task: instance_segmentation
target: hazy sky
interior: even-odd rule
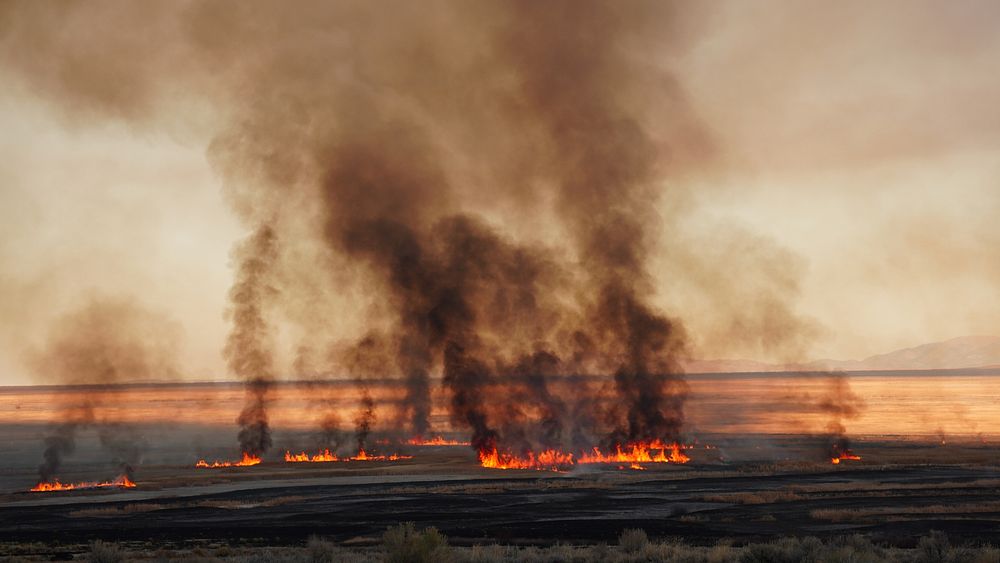
[[[669,311],[678,311],[693,334],[698,356],[786,360],[746,342],[731,314],[745,306],[766,313],[768,306],[753,289],[758,272],[775,260],[794,266],[777,285],[785,288],[810,331],[795,354],[810,358],[854,358],[967,334],[1000,334],[1000,5],[995,2],[734,2],[717,2],[714,9],[694,17],[682,49],[663,55],[721,156],[709,170],[680,179],[690,201],[661,200],[664,216],[685,205],[681,231],[653,257],[660,303]],[[231,279],[230,248],[246,233],[223,198],[220,179],[205,158],[211,128],[141,129],[96,119],[73,122],[1,69],[0,121],[0,385],[32,382],[24,361],[44,342],[47,326],[83,297],[129,295],[182,327],[180,366],[193,379],[226,377],[221,352],[227,329],[223,315]],[[705,289],[720,283],[731,287],[720,294]]]

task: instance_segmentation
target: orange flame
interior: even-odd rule
[[[350,461],[394,461],[412,459],[414,456],[395,454],[387,455],[368,455],[364,449],[360,449],[357,455],[349,458]]]
[[[84,482],[72,484],[64,484],[56,480],[52,482],[41,482],[29,490],[32,492],[49,492],[82,489],[105,488],[115,487],[116,488],[133,488],[138,486],[126,476],[121,476],[113,481],[97,482]]]
[[[195,467],[202,468],[211,468],[251,466],[260,464],[262,461],[260,457],[253,455],[244,452],[241,460],[235,462],[223,461],[214,461],[210,464],[203,459],[198,461],[195,465]]]
[[[687,463],[691,459],[682,452],[681,446],[676,443],[667,444],[658,440],[651,442],[640,442],[629,445],[623,450],[621,445],[616,445],[616,452],[605,455],[596,446],[591,453],[580,455],[579,463],[584,464],[607,463],[635,463],[639,462],[662,463]]]
[[[336,454],[331,453],[329,449],[324,449],[323,451],[311,456],[304,452],[297,454],[292,454],[287,450],[284,458],[286,462],[311,462],[315,463],[324,462],[333,462],[340,461],[340,458]]]
[[[563,453],[557,450],[551,449],[543,451],[536,456],[534,452],[528,452],[527,457],[520,457],[507,453],[500,454],[495,447],[490,451],[485,452],[481,451],[479,455],[480,462],[483,467],[498,469],[528,469],[557,471],[573,465],[573,454]]]
[[[466,442],[446,439],[439,435],[427,440],[425,440],[420,437],[414,437],[407,441],[407,444],[417,446],[469,446],[471,442]]]
[[[294,454],[287,450],[284,458],[286,462],[293,463],[309,462],[313,463],[332,462],[367,461],[394,461],[412,459],[413,456],[407,456],[396,454],[386,455],[369,455],[364,449],[360,449],[356,456],[345,458],[341,458],[331,452],[328,448],[311,456],[305,452]]]
[[[659,440],[649,442],[637,442],[624,447],[617,445],[614,452],[605,454],[597,446],[588,453],[584,453],[577,457],[572,454],[550,449],[537,454],[529,451],[524,457],[508,453],[500,453],[496,448],[480,451],[479,458],[482,467],[498,469],[527,469],[559,471],[575,465],[594,464],[628,464],[629,469],[644,470],[640,463],[687,463],[691,459],[682,452],[683,447],[676,443],[665,443]],[[620,469],[625,469],[626,465],[619,465]]]
[[[860,461],[862,456],[855,455],[848,451],[841,453],[836,457],[831,457],[831,464],[840,464],[842,460]]]

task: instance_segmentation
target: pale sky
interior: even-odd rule
[[[994,2],[887,2],[883,3],[723,2],[693,32],[685,49],[663,57],[724,158],[700,175],[681,179],[693,200],[677,234],[651,259],[661,306],[680,315],[692,332],[698,356],[776,360],[786,359],[734,337],[730,313],[756,298],[755,281],[774,259],[793,264],[789,285],[795,310],[814,330],[795,353],[805,358],[855,359],[900,348],[969,334],[1000,334],[1000,7]],[[222,196],[221,181],[206,159],[209,131],[134,129],[120,123],[67,123],[53,107],[24,88],[0,88],[0,385],[33,382],[24,360],[45,341],[46,327],[84,296],[127,295],[179,323],[183,333],[179,363],[191,379],[226,378],[221,352],[227,328],[223,315],[231,274],[229,251],[245,232]],[[719,247],[718,232],[737,231],[751,252]],[[728,284],[724,302],[706,286]],[[675,201],[660,201],[665,216]]]

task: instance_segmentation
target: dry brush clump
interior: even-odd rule
[[[411,521],[388,529],[383,535],[383,543],[386,563],[446,563],[453,560],[453,555],[445,537],[436,528],[430,527],[418,532]]]
[[[682,563],[836,563],[844,561],[855,563],[1000,563],[1000,550],[990,545],[954,546],[945,534],[935,531],[920,539],[914,548],[899,548],[874,544],[869,537],[858,534],[827,539],[788,537],[740,545],[724,540],[713,546],[688,545],[675,540],[651,540],[643,529],[627,529],[622,532],[617,545],[579,545],[557,544],[552,546],[482,545],[455,547],[449,545],[446,537],[433,528],[419,530],[410,522],[389,528],[383,535],[381,545],[369,547],[340,545],[329,539],[313,536],[300,547],[271,547],[255,545],[214,545],[190,548],[158,549],[154,545],[97,541],[74,549],[85,551],[84,560],[101,563],[147,560],[160,562],[243,563],[419,563],[427,562],[462,563],[633,563],[659,561]],[[27,550],[28,544],[18,544],[22,549],[15,554],[7,545],[0,553],[0,561],[37,561],[41,553],[51,554],[51,546],[37,546]]]
[[[644,550],[649,546],[649,540],[645,531],[640,529],[626,529],[619,536],[619,547],[627,553],[634,554]]]
[[[122,547],[117,544],[96,540],[90,544],[90,550],[87,556],[87,560],[91,563],[120,563],[126,561],[126,552]]]

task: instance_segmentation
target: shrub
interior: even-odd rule
[[[748,545],[744,550],[740,558],[740,563],[797,563],[805,559],[808,555],[812,555],[817,547],[822,548],[822,543],[814,538],[808,538],[804,541],[794,537],[788,537],[772,542]]]
[[[611,551],[607,544],[602,542],[592,547],[591,552],[594,561],[607,561],[611,560],[612,556]]]
[[[452,555],[446,539],[436,528],[426,528],[420,532],[416,531],[412,522],[408,522],[388,529],[383,536],[383,542],[386,553],[386,563],[434,563],[451,561]]]
[[[516,548],[494,544],[485,546],[481,545],[473,546],[465,559],[466,563],[500,563],[506,561],[516,560],[517,552]]]
[[[975,550],[969,561],[973,563],[1000,563],[1000,550],[997,549],[990,546],[986,546]]]
[[[918,563],[923,563],[942,562],[947,560],[950,550],[950,544],[945,533],[938,531],[931,531],[930,535],[921,538],[917,546],[914,561]]]
[[[90,543],[90,549],[87,559],[92,563],[119,563],[125,561],[125,554],[123,549],[115,543],[106,542],[99,540]]]
[[[618,544],[627,553],[633,554],[638,553],[646,548],[649,543],[648,537],[645,531],[641,529],[626,529],[620,534]]]
[[[312,536],[308,539],[306,548],[307,558],[311,563],[334,563],[336,547],[333,543],[316,536]]]

